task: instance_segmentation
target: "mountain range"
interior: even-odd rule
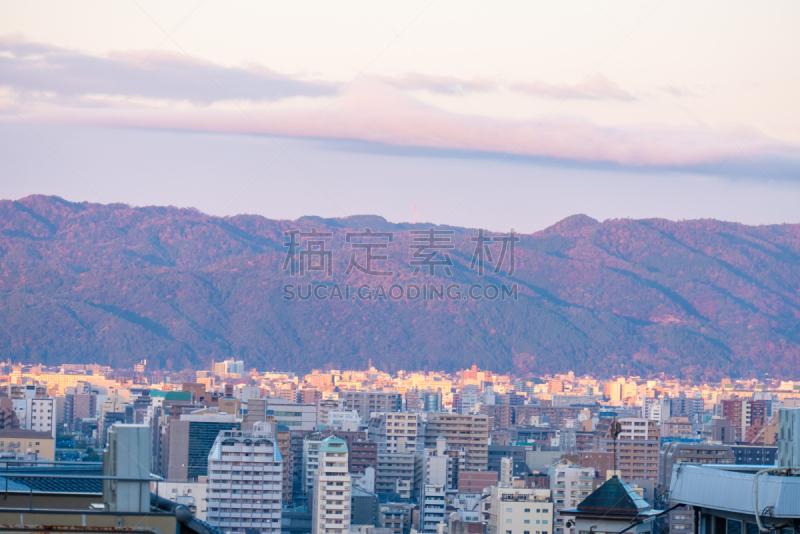
[[[146,358],[150,367],[171,370],[198,369],[230,357],[245,360],[246,368],[305,372],[313,368],[364,369],[370,363],[380,370],[457,370],[471,365],[521,376],[567,371],[646,376],[665,374],[697,380],[731,377],[800,377],[800,225],[751,226],[713,220],[616,219],[600,222],[584,215],[571,216],[542,231],[518,236],[456,227],[436,227],[434,250],[429,243],[431,223],[393,224],[378,216],[276,220],[250,215],[215,217],[190,209],[68,202],[57,197],[39,195],[0,203],[0,356],[24,363],[99,363],[125,369]],[[407,292],[414,289],[458,287],[450,296],[410,299]],[[357,289],[368,284],[373,298],[356,297]],[[374,257],[370,270],[386,274],[364,273],[367,253]],[[508,288],[498,299],[488,286]],[[394,288],[394,299],[375,291]],[[334,284],[343,292],[337,299]]]

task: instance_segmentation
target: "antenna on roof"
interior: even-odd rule
[[[621,432],[621,425],[614,416],[610,430],[613,441],[613,447],[614,469],[614,476],[618,476],[618,467],[617,444],[617,439]]]

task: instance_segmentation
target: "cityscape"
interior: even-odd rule
[[[800,534],[800,49],[800,3],[667,0],[480,1],[474,0],[258,0],[6,0],[0,3],[0,534]]]
[[[719,383],[695,383],[671,378],[650,379],[633,376],[599,378],[566,374],[518,377],[473,367],[455,372],[399,372],[395,375],[375,370],[315,370],[310,373],[246,371],[244,361],[229,359],[195,372],[192,382],[163,372],[148,374],[146,361],[120,372],[107,366],[70,364],[52,368],[5,363],[0,378],[0,461],[6,468],[7,499],[30,499],[30,509],[51,508],[64,492],[103,502],[103,510],[138,514],[171,501],[206,529],[223,532],[418,533],[580,534],[586,522],[601,522],[608,533],[617,531],[699,533],[699,522],[739,521],[750,531],[758,527],[752,509],[736,509],[712,492],[697,493],[694,484],[740,485],[771,468],[762,485],[792,470],[798,449],[794,436],[800,419],[800,382],[721,379]],[[37,489],[34,474],[45,478],[59,472],[73,474],[76,479]],[[101,474],[142,478],[117,480],[115,490],[80,479]],[[775,523],[782,519],[771,512],[758,520]],[[799,503],[791,499],[777,504],[791,508]]]

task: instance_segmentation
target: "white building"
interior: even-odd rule
[[[453,473],[453,459],[447,453],[447,442],[445,438],[440,436],[436,441],[436,447],[432,449],[425,449],[423,457],[423,484],[439,485],[443,486],[447,489],[456,489],[452,487]]]
[[[155,493],[159,496],[185,506],[189,509],[196,518],[203,521],[207,521],[207,477],[199,477],[197,482],[182,482],[160,481],[156,484],[155,482],[151,483],[151,492]]]
[[[654,420],[660,423],[668,420],[671,416],[671,399],[667,398],[643,398],[642,418]]]
[[[348,451],[346,441],[333,437],[329,437],[322,441],[319,451],[319,468],[314,475],[314,483],[312,513],[312,534],[347,534],[350,529],[350,522],[351,482],[348,470]]]
[[[56,401],[54,397],[40,396],[33,397],[27,396],[23,398],[15,398],[11,399],[13,408],[19,421],[21,429],[32,430],[40,432],[47,432],[55,439],[58,424],[56,410]]]
[[[266,411],[272,410],[276,424],[281,425],[288,426],[290,430],[295,431],[299,430],[310,431],[315,430],[317,426],[317,405],[293,403],[282,398],[274,397],[270,397],[266,399]]]
[[[241,533],[254,530],[264,534],[279,534],[281,527],[282,490],[282,458],[268,423],[257,423],[252,432],[232,431],[222,431],[217,438],[208,457],[207,522],[227,533]]]
[[[586,468],[577,466],[566,460],[562,460],[551,467],[549,471],[550,484],[555,512],[555,524],[551,530],[555,534],[576,534],[574,527],[566,527],[567,521],[574,518],[561,516],[560,511],[564,509],[573,509],[594,490],[592,485],[595,473],[594,468]]]
[[[411,413],[374,413],[369,422],[368,437],[377,443],[379,452],[397,453],[416,452],[418,447],[424,446],[424,436],[420,439],[420,427],[419,414]]]
[[[348,411],[344,410],[332,410],[328,412],[327,425],[331,428],[346,431],[356,431],[361,423],[361,418],[357,411],[353,410]]]
[[[553,505],[550,499],[550,491],[542,489],[503,488],[493,487],[490,498],[489,517],[486,534],[553,534]]]
[[[445,486],[434,484],[422,484],[419,506],[419,532],[424,533],[437,533],[439,529],[440,524],[447,524],[446,513],[446,507]]]
[[[302,489],[303,493],[308,495],[313,491],[314,483],[314,476],[319,467],[319,450],[323,440],[321,436],[317,433],[307,434],[303,439],[302,471],[302,478],[303,484]]]

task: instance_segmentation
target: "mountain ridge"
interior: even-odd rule
[[[571,370],[600,374],[667,374],[700,379],[724,376],[760,376],[767,373],[797,378],[800,360],[800,224],[752,226],[715,220],[618,219],[599,221],[578,213],[534,234],[521,234],[515,249],[515,272],[508,273],[508,259],[498,274],[490,267],[482,277],[471,266],[477,229],[438,227],[452,232],[452,275],[414,276],[410,263],[415,247],[408,230],[426,230],[431,224],[391,223],[374,214],[328,219],[310,216],[293,221],[267,219],[258,215],[210,216],[192,208],[75,203],[56,197],[38,195],[0,203],[0,353],[14,360],[36,363],[98,363],[128,367],[144,358],[157,367],[178,370],[229,357],[245,359],[247,367],[307,370],[313,367],[364,367],[370,358],[379,369],[457,369],[471,364],[520,375]],[[461,284],[517,284],[517,301],[298,301],[284,301],[284,284],[317,284]],[[284,271],[288,230],[331,232],[332,276],[309,272],[301,279]],[[394,233],[383,264],[393,275],[382,279],[346,269],[352,249],[345,235],[365,230]],[[495,261],[499,260],[500,243],[491,243]]]

